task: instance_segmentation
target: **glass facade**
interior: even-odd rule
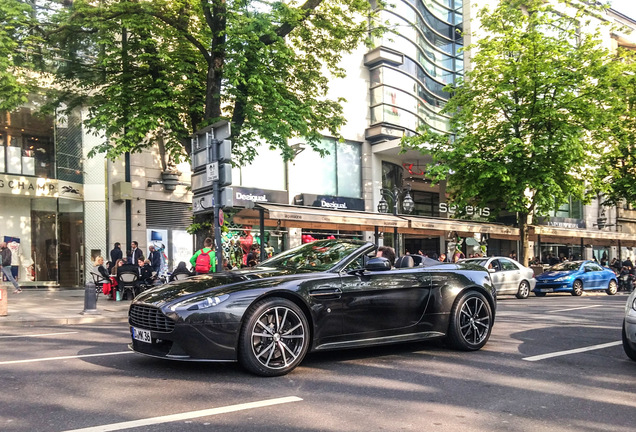
[[[423,125],[427,125],[440,132],[449,133],[449,117],[439,113],[450,95],[442,89],[447,85],[456,81],[463,71],[463,41],[461,33],[463,20],[461,0],[404,0],[394,3],[392,7],[380,11],[380,20],[389,22],[398,30],[394,33],[388,33],[375,40],[375,45],[389,48],[403,54],[403,62],[398,65],[382,62],[370,67],[370,116],[372,125],[385,123],[402,127],[413,132]]]
[[[64,286],[82,286],[84,281],[84,222],[82,136],[80,115],[73,115],[55,120],[53,116],[38,115],[27,106],[13,111],[0,113],[0,206],[3,210],[0,215],[0,240],[7,242],[12,250],[12,271],[21,285],[58,284]]]

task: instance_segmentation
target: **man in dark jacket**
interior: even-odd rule
[[[149,249],[150,252],[148,258],[150,261],[150,265],[153,271],[158,275],[160,271],[161,265],[161,256],[160,252],[156,251],[154,246],[150,244]]]
[[[4,274],[8,281],[12,283],[15,289],[14,292],[15,294],[22,292],[22,291],[17,282],[14,278],[12,274],[11,267],[11,250],[7,246],[7,242],[0,242],[0,257],[1,255],[0,265],[1,273]]]
[[[116,242],[113,249],[111,250],[110,255],[111,258],[109,268],[108,267],[109,274],[112,270],[112,268],[117,262],[117,261],[123,258],[123,253],[121,249],[121,244],[118,242]]]

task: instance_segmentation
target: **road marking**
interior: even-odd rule
[[[49,336],[53,336],[71,334],[76,334],[80,332],[59,332],[57,333],[46,333],[42,334],[26,335],[20,335],[4,336],[0,336],[0,339],[19,338],[38,337]]]
[[[604,306],[602,305],[591,305],[593,306],[588,306],[573,308],[556,310],[550,311],[546,311],[549,313],[560,312],[576,310],[593,308],[600,307]]]
[[[66,432],[102,432],[115,431],[158,424],[173,422],[228,413],[280,404],[302,401],[304,399],[294,396],[286,397],[247,403],[240,404],[223,407],[201,410],[150,418],[130,421],[92,427],[63,431]]]
[[[549,358],[561,356],[589,351],[595,350],[602,349],[614,346],[621,345],[622,341],[613,342],[575,349],[551,353],[535,356],[523,358],[523,360],[530,361],[536,361],[543,360]]]
[[[32,359],[22,360],[4,361],[0,361],[0,365],[16,364],[25,363],[29,363],[47,361],[65,360],[70,359],[75,359],[93,357],[108,356],[126,354],[132,354],[132,351],[125,351],[121,352],[104,353],[94,354],[90,354],[70,356],[53,357],[47,358]]]

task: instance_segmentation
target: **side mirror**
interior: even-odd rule
[[[494,268],[489,268],[487,269],[489,273],[495,273],[496,271],[496,269]]]
[[[364,270],[373,271],[383,271],[391,269],[391,264],[387,258],[381,257],[376,257],[368,260]]]

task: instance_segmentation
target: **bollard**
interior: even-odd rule
[[[80,314],[99,314],[99,313],[96,307],[97,301],[96,286],[92,283],[88,283],[85,287],[84,309]]]
[[[8,293],[7,287],[3,284],[0,284],[0,316],[7,316],[8,314],[8,297],[7,293]]]

